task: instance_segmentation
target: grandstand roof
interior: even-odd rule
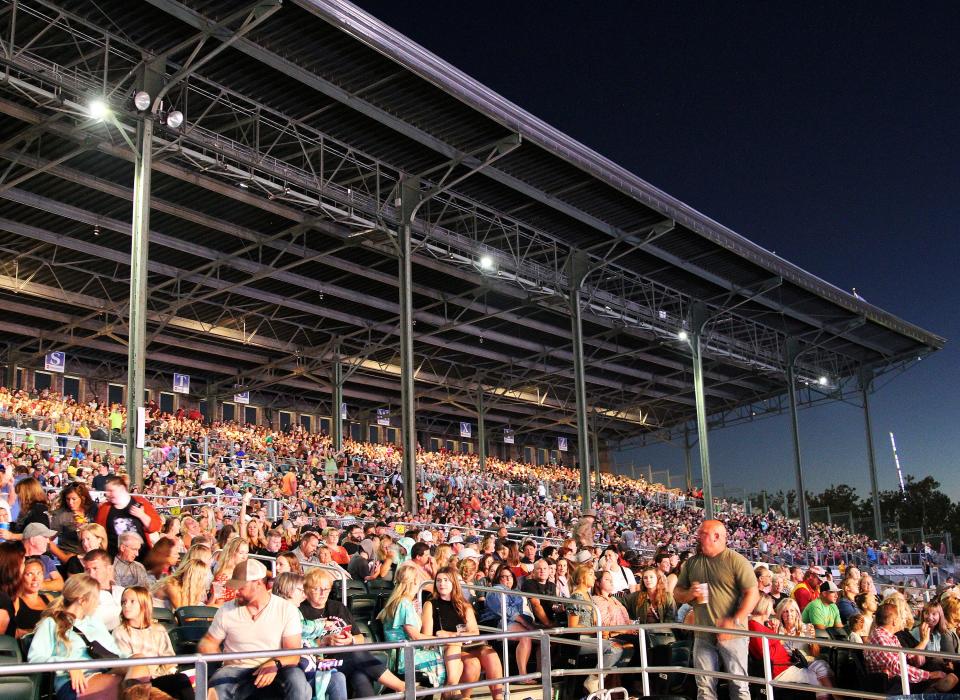
[[[12,56],[1,56],[0,162],[0,331],[13,338],[12,349],[38,357],[50,348],[118,366],[124,364],[133,171],[131,145],[137,117],[130,102],[143,56],[165,56],[167,73],[185,76],[165,95],[165,109],[184,112],[183,128],[156,127],[151,225],[148,370],[161,374],[183,371],[216,384],[225,396],[242,384],[264,403],[282,405],[292,397],[329,406],[329,367],[337,349],[349,367],[344,396],[353,412],[399,403],[398,274],[395,240],[399,178],[416,176],[429,198],[419,210],[415,234],[414,293],[418,412],[423,427],[471,419],[478,385],[484,388],[488,422],[526,432],[575,432],[567,258],[575,251],[585,256],[591,271],[582,288],[588,400],[607,439],[683,426],[695,413],[689,352],[676,338],[696,301],[710,311],[704,358],[708,409],[718,419],[776,411],[785,388],[785,343],[792,337],[805,349],[796,366],[809,400],[837,398],[861,368],[884,373],[943,347],[943,339],[825,282],[719,224],[529,114],[349,3],[321,0],[240,4],[229,0],[100,0],[29,0],[0,8],[3,37],[14,27]],[[116,124],[91,120],[83,109],[97,95],[108,95]]]

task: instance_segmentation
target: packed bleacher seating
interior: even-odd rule
[[[620,475],[604,474],[594,510],[582,515],[578,470],[489,458],[481,472],[476,455],[418,450],[419,510],[413,517],[404,506],[398,446],[347,441],[337,453],[327,435],[221,422],[206,425],[198,411],[164,414],[150,407],[142,492],[130,494],[119,439],[125,420],[124,408],[0,388],[0,631],[27,643],[31,661],[92,658],[87,638],[122,656],[147,648],[156,655],[252,649],[243,642],[260,613],[277,644],[260,649],[341,646],[373,639],[394,641],[474,635],[485,629],[529,630],[691,620],[698,601],[679,602],[673,595],[686,560],[702,543],[703,514],[692,496]],[[864,641],[896,635],[901,645],[933,651],[959,652],[960,594],[951,581],[938,589],[876,590],[866,552],[881,547],[838,526],[813,525],[809,541],[801,540],[798,523],[774,512],[747,513],[737,504],[724,504],[725,544],[752,559],[760,601],[750,618],[750,629],[779,631],[806,640],[783,652],[807,657],[804,678],[824,692],[834,684],[881,684],[887,658],[820,653],[815,638],[829,633]],[[403,690],[403,657],[302,658],[292,656],[220,675],[224,683],[264,682],[289,697],[364,697],[381,687]],[[498,644],[443,644],[417,650],[417,681],[436,687],[533,671],[539,662],[527,637],[512,646],[507,659]],[[191,697],[190,679],[174,667],[140,667],[126,676],[177,697]],[[691,643],[681,631],[647,636],[651,657],[665,663],[691,664]],[[611,635],[602,645],[604,668],[637,665],[636,641]],[[57,697],[83,694],[87,683],[114,683],[70,671],[52,679]],[[917,664],[916,682],[948,684],[950,673],[937,658]],[[684,676],[669,674],[662,689],[690,693]],[[588,675],[573,698],[597,688],[600,676]],[[591,663],[584,646],[567,663]],[[620,682],[636,690],[636,679],[626,673]],[[873,633],[879,608],[885,632]],[[490,691],[496,699],[503,688],[492,681]],[[237,618],[240,607],[248,610],[251,620]],[[900,603],[897,617],[883,606]]]

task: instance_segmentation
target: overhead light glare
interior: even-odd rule
[[[134,104],[137,109],[141,111],[145,111],[150,108],[151,102],[152,102],[151,97],[146,91],[138,91],[134,97]]]
[[[184,120],[182,112],[175,110],[168,113],[166,119],[166,125],[172,129],[176,129],[180,127]]]
[[[685,330],[680,330],[677,336],[678,340],[685,342],[689,339],[689,335],[687,331]]]
[[[108,115],[109,111],[107,104],[104,100],[97,98],[88,103],[88,112],[91,117],[96,120],[103,120]]]
[[[495,264],[493,258],[489,255],[483,255],[479,261],[480,268],[484,270],[493,270]]]
[[[828,377],[824,375],[823,375],[819,377],[818,382],[820,386],[827,386],[828,384]]]

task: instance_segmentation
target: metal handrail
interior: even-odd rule
[[[347,607],[347,586],[346,581],[353,579],[340,567],[334,564],[332,565],[299,561],[301,567],[317,568],[329,571],[335,575],[341,583],[340,587],[341,591],[341,602]],[[271,557],[264,555],[248,554],[248,558],[271,562],[271,575],[276,576],[276,557]]]

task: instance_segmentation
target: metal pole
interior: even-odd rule
[[[334,451],[340,452],[343,448],[343,421],[341,412],[341,408],[343,403],[343,370],[339,350],[334,356],[332,370],[332,399],[331,422],[331,434]]]
[[[863,402],[863,407],[867,447],[868,462],[870,478],[875,536],[878,542],[883,539],[882,518],[879,496],[876,460],[872,434],[872,423],[869,405],[869,394],[873,379],[872,373],[866,370],[860,370],[860,383]]]
[[[143,478],[143,451],[137,444],[138,422],[138,408],[143,405],[145,383],[146,313],[151,187],[151,173],[153,120],[149,115],[138,121],[135,162],[132,217],[128,335],[128,364],[126,434],[126,467],[131,489],[138,492],[142,490]]]
[[[597,424],[599,420],[595,411],[592,415],[592,422],[593,426],[592,435],[592,457],[595,473],[595,489],[598,494],[602,489],[602,485],[601,468],[599,456],[599,436]]]
[[[689,424],[684,424],[684,447],[685,469],[685,479],[686,491],[691,492],[693,488],[692,453],[691,452],[692,444],[690,440],[690,435]]]
[[[485,422],[485,411],[483,387],[478,384],[477,400],[478,440],[478,465],[481,470],[485,469],[487,454],[487,444]]]
[[[796,392],[795,361],[799,351],[798,343],[793,339],[789,338],[786,345],[786,373],[791,421],[792,436],[799,516],[801,531],[801,536],[805,541],[808,537],[809,518],[806,504],[802,465],[797,411]]]
[[[701,345],[702,333],[706,320],[704,310],[698,305],[691,310],[692,330],[689,335],[692,359],[695,402],[697,421],[697,434],[700,456],[705,519],[714,519],[715,515],[712,493],[712,485],[710,471],[707,418],[702,361],[702,349]]]
[[[582,253],[573,253],[569,259],[570,298],[569,296],[571,317],[573,350],[573,364],[577,419],[577,449],[580,471],[580,486],[581,508],[584,513],[591,508],[590,459],[589,439],[583,346],[580,287],[585,275],[586,261]]]
[[[402,178],[400,185],[401,213],[398,241],[399,249],[400,354],[401,376],[401,400],[403,464],[402,469],[405,509],[414,516],[418,513],[417,492],[416,443],[414,405],[414,365],[412,289],[412,252],[411,247],[412,217],[419,200],[419,180],[412,178]]]

